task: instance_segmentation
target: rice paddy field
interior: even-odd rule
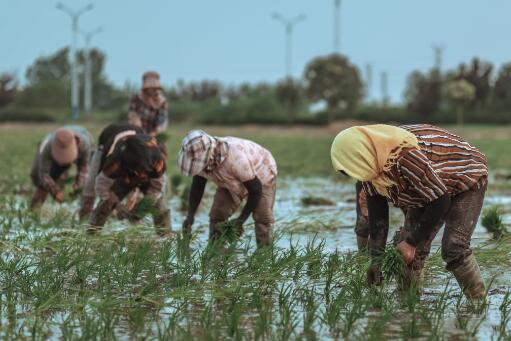
[[[273,152],[280,170],[275,211],[275,241],[273,247],[257,250],[251,220],[247,224],[243,238],[230,242],[226,240],[207,245],[208,213],[214,188],[208,185],[204,200],[199,210],[192,240],[182,239],[179,233],[190,180],[177,175],[174,163],[180,140],[189,127],[170,128],[169,155],[170,200],[174,237],[158,238],[148,218],[135,226],[111,219],[98,236],[85,235],[85,224],[77,219],[78,201],[69,199],[61,206],[49,199],[39,212],[30,212],[27,208],[32,189],[28,175],[38,140],[55,126],[0,125],[0,249],[0,339],[192,340],[246,339],[265,340],[393,340],[397,339],[446,340],[482,339],[511,340],[511,238],[505,233],[497,240],[479,223],[473,236],[472,245],[488,288],[486,302],[469,302],[462,296],[454,278],[444,270],[439,251],[441,231],[435,240],[420,296],[415,289],[400,290],[396,279],[399,268],[390,247],[384,269],[388,278],[382,287],[370,288],[366,285],[367,254],[357,252],[353,229],[355,221],[354,183],[346,181],[332,173],[329,152],[331,139],[344,124],[326,128],[264,128],[256,127],[208,128],[209,133],[251,138]],[[489,221],[499,221],[503,227],[511,228],[511,127],[468,126],[460,129],[452,128],[486,153],[491,169],[490,185],[485,203]],[[390,236],[404,220],[399,210],[392,210]],[[96,137],[102,127],[90,126]]]

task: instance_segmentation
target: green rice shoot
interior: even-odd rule
[[[156,213],[156,206],[154,200],[148,197],[144,197],[133,209],[131,213],[134,218],[139,220],[142,219],[148,215],[155,215]]]
[[[492,234],[494,239],[499,239],[508,234],[507,228],[503,222],[502,217],[499,206],[493,206],[486,209],[483,214],[482,220],[482,224],[490,234]]]

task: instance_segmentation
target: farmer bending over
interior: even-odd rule
[[[388,199],[397,207],[406,208],[405,224],[397,236],[396,247],[407,265],[405,279],[408,284],[419,280],[425,260],[430,251],[432,240],[445,222],[445,228],[442,240],[442,257],[446,264],[446,269],[453,273],[459,284],[469,298],[484,298],[485,290],[478,265],[470,248],[470,241],[480,213],[487,184],[487,166],[485,156],[475,148],[461,138],[443,129],[428,125],[413,125],[398,127],[383,125],[368,125],[349,128],[339,133],[332,144],[331,155],[335,170],[346,174],[362,182],[362,190],[367,197],[367,210],[369,225],[368,244],[372,259],[367,275],[369,285],[382,283],[380,254],[384,251],[389,227]]]
[[[133,190],[137,188],[154,204],[153,220],[158,235],[167,235],[170,231],[170,211],[165,200],[164,193],[166,178],[166,159],[159,147],[155,138],[144,134],[137,134],[138,130],[128,125],[115,125],[102,137],[107,141],[102,149],[102,160],[95,181],[95,193],[100,199],[90,218],[89,232],[92,233],[100,229],[115,208],[119,219],[136,219],[128,209],[121,201]]]
[[[48,193],[59,203],[63,203],[64,199],[64,194],[58,183],[72,164],[76,164],[77,168],[77,173],[74,183],[72,187],[74,191],[79,191],[82,187],[88,171],[88,164],[89,158],[94,146],[93,140],[90,134],[86,129],[76,126],[65,126],[49,134],[39,143],[36,155],[31,172],[31,178],[36,190],[32,198],[30,206],[32,208],[40,207],[45,201]]]
[[[139,127],[128,124],[111,124],[103,129],[99,137],[98,148],[94,153],[91,161],[89,165],[89,171],[82,193],[82,197],[79,214],[81,220],[89,215],[93,208],[96,196],[95,191],[95,186],[96,178],[100,171],[100,169],[106,160],[107,156],[111,155],[114,150],[117,143],[129,136],[139,134],[143,134],[143,130]]]
[[[189,235],[194,221],[194,216],[202,198],[207,180],[213,181],[217,186],[213,204],[209,213],[210,225],[209,239],[216,240],[222,233],[219,225],[226,221],[240,206],[242,200],[246,198],[246,203],[238,217],[234,219],[235,230],[240,236],[243,232],[243,224],[252,213],[255,224],[255,234],[258,247],[270,245],[272,240],[273,208],[275,199],[277,168],[276,163],[270,152],[254,142],[234,137],[213,137],[201,130],[195,130],[188,133],[182,142],[178,160],[178,167],[184,175],[193,177],[187,216],[182,226],[184,235]]]

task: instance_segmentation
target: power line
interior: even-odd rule
[[[277,13],[273,13],[273,18],[283,24],[285,28],[286,38],[286,54],[285,58],[286,70],[286,76],[291,78],[292,70],[292,38],[294,26],[300,22],[306,20],[306,16],[303,14],[291,19],[288,19]]]
[[[77,37],[79,29],[79,23],[78,25],[79,17],[84,13],[93,9],[93,5],[89,4],[79,10],[75,11],[71,9],[63,4],[59,2],[56,6],[58,10],[61,10],[70,16],[72,21],[72,42],[70,51],[71,57],[71,115],[72,119],[78,119],[79,115],[79,90],[78,77],[77,58],[76,53]]]

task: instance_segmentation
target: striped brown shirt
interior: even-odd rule
[[[468,190],[481,187],[486,184],[488,172],[486,158],[481,152],[460,137],[438,127],[423,124],[400,126],[404,129],[416,135],[420,149],[403,149],[395,165],[385,174],[397,184],[389,189],[390,199],[397,207],[422,207],[448,192],[451,197]],[[362,184],[368,195],[377,195],[376,190],[368,181]]]

